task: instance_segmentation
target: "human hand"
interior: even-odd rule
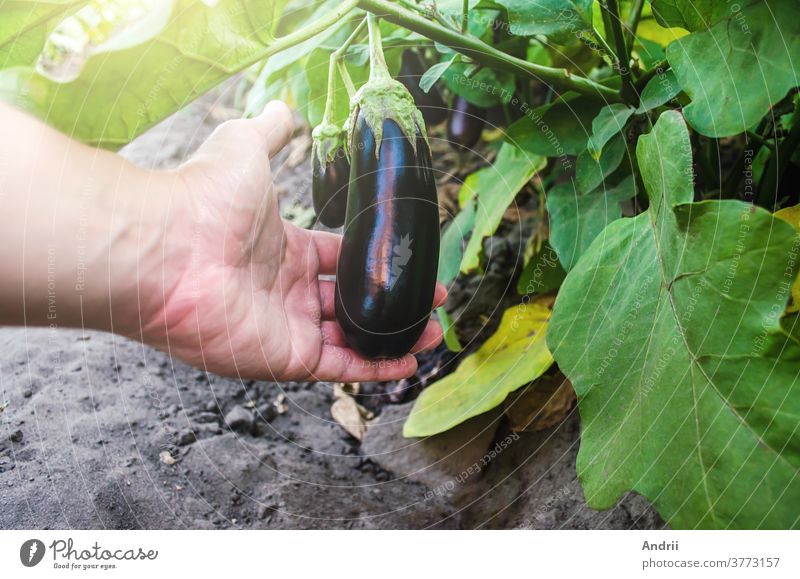
[[[378,381],[398,379],[412,375],[418,366],[412,354],[397,360],[365,360],[348,347],[334,315],[334,281],[319,280],[319,276],[335,274],[341,238],[336,234],[304,230],[280,218],[269,161],[288,142],[292,131],[292,115],[283,102],[270,103],[256,119],[229,121],[220,126],[185,165],[163,176],[170,191],[172,214],[164,243],[163,298],[151,312],[144,312],[141,339],[192,364],[222,375],[271,380]],[[435,346],[443,339],[440,324],[431,320],[413,351],[418,352]],[[444,286],[438,284],[433,307],[441,305],[447,296]]]

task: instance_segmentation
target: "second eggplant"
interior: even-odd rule
[[[479,140],[485,124],[486,110],[471,103],[461,96],[455,96],[447,127],[447,135],[449,143],[457,150],[471,150]]]
[[[344,135],[342,129],[331,125],[321,125],[313,131],[312,158],[312,200],[315,213],[321,223],[328,227],[335,228],[340,227],[344,222],[345,217],[350,166],[345,150],[344,141]]]

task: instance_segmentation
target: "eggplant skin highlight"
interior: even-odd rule
[[[345,218],[350,165],[343,147],[334,152],[332,160],[320,159],[318,155],[312,155],[312,198],[314,210],[320,222],[329,228],[336,228],[343,225]]]
[[[439,221],[436,187],[428,142],[418,129],[414,145],[393,119],[383,119],[379,150],[376,156],[376,135],[361,111],[356,118],[351,139],[350,157],[351,167],[345,224],[338,265],[335,298],[336,317],[350,346],[365,358],[398,358],[408,353],[420,337],[431,314],[438,267],[439,241]]]

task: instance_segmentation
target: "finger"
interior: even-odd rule
[[[323,345],[335,346],[342,348],[348,348],[347,343],[341,326],[336,321],[323,321],[320,326],[322,335]]]
[[[285,103],[276,100],[268,103],[261,114],[248,121],[261,135],[263,147],[270,159],[279,152],[289,141],[293,132],[294,124],[291,111]]]
[[[336,272],[340,248],[341,246],[342,236],[334,233],[318,231],[311,231],[312,237],[315,244],[319,262],[319,274],[324,275],[334,275]]]
[[[331,345],[324,345],[321,358],[312,378],[318,381],[360,382],[367,382],[397,380],[411,376],[417,371],[417,360],[410,354],[398,359],[367,360],[350,349]]]
[[[334,281],[320,280],[319,283],[319,287],[321,310],[321,320],[331,320],[335,319],[335,292],[336,290]]]
[[[447,299],[448,295],[448,291],[446,287],[441,283],[437,282],[435,289],[434,300],[433,308],[435,309],[443,305]]]
[[[419,339],[412,349],[412,353],[417,353],[435,348],[440,344],[443,338],[443,331],[441,325],[438,321],[432,320],[428,322],[428,323]]]

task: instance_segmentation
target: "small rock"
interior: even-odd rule
[[[32,395],[32,391],[29,389],[25,389],[23,392],[23,397],[26,398],[30,398]]]
[[[253,415],[247,410],[241,406],[238,405],[233,407],[233,409],[226,414],[224,420],[226,425],[232,430],[242,432],[248,432],[253,429],[254,421]]]
[[[172,456],[168,450],[163,450],[159,455],[161,462],[166,465],[171,466],[177,463],[177,459]]]
[[[9,438],[11,442],[15,443],[19,443],[22,442],[23,438],[23,433],[21,430],[17,430],[11,434]]]
[[[275,407],[271,404],[262,404],[257,407],[256,412],[256,416],[258,420],[265,422],[270,422],[277,414]]]
[[[183,430],[178,434],[177,441],[177,446],[185,446],[194,443],[197,439],[196,433],[192,430]]]
[[[219,406],[216,400],[211,400],[206,403],[204,410],[207,412],[213,413],[217,413],[220,411]]]
[[[216,422],[218,418],[216,413],[211,412],[202,412],[195,417],[195,421],[199,423],[207,423]]]

